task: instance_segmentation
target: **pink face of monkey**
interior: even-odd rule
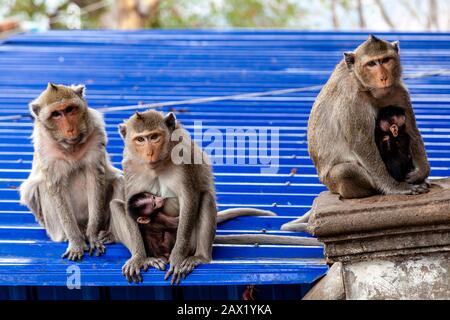
[[[398,137],[398,129],[404,125],[407,118],[403,115],[392,115],[389,120],[385,119],[380,120],[379,126],[383,132],[387,132],[390,131],[394,137]]]
[[[135,216],[136,220],[139,224],[147,224],[151,222],[151,218],[152,214],[156,212],[164,206],[164,198],[156,196],[150,193],[145,192],[135,196],[130,199],[130,206],[133,216]]]

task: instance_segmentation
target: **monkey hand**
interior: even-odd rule
[[[209,260],[204,258],[205,257],[197,256],[191,256],[186,258],[183,262],[180,267],[181,268],[180,272],[184,280],[188,274],[189,275],[194,269],[194,268],[200,264],[204,264],[209,262]]]
[[[422,194],[430,192],[426,184],[410,184],[405,182],[401,182],[400,184],[399,182],[399,188],[390,194],[414,195]]]
[[[158,270],[163,271],[166,269],[167,261],[165,258],[160,258],[150,257],[145,260],[143,265],[144,271],[146,271],[151,267],[153,267]]]
[[[179,284],[181,280],[182,273],[181,272],[181,266],[184,261],[186,257],[182,252],[186,252],[186,250],[179,250],[175,247],[174,247],[170,255],[170,256],[169,260],[170,264],[169,270],[166,272],[164,280],[168,280],[171,275],[172,277],[171,282],[172,286],[174,283]]]
[[[100,231],[98,238],[101,243],[106,244],[111,244],[116,242],[114,235],[111,232],[103,230],[104,231]]]
[[[141,270],[145,264],[146,258],[141,256],[132,256],[124,265],[122,268],[122,272],[123,274],[126,278],[129,283],[133,282],[138,283],[143,282],[143,279],[141,274]]]
[[[69,241],[69,243],[68,247],[66,251],[62,256],[63,259],[67,258],[72,261],[76,261],[81,260],[84,254],[84,250],[85,251],[88,249],[86,243],[82,240],[77,242],[71,241]]]
[[[89,255],[92,256],[95,250],[96,254],[96,256],[99,256],[105,253],[106,249],[103,242],[99,240],[99,238],[98,236],[93,234],[89,234],[88,236],[89,246]]]
[[[426,180],[427,176],[425,176],[421,170],[416,169],[416,170],[410,172],[406,177],[406,182],[412,184],[420,184],[424,182]]]

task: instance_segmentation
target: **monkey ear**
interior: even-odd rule
[[[368,41],[373,42],[371,41],[376,42],[381,41],[381,40],[372,34],[370,34],[368,40]]]
[[[138,224],[146,224],[150,223],[151,219],[150,221],[150,218],[144,217],[138,217],[136,220]]]
[[[119,133],[124,140],[125,140],[126,136],[126,130],[127,132],[126,124],[122,123],[124,124],[119,124],[118,129],[119,127]]]
[[[352,68],[355,63],[355,53],[351,52],[347,52],[345,53],[344,54],[344,59],[346,63],[348,68]]]
[[[57,91],[58,89],[58,87],[54,84],[52,82],[48,82],[47,89],[48,90],[53,90]]]
[[[72,85],[71,88],[80,98],[85,98],[85,92],[86,88],[85,85],[81,85],[81,84],[79,85]]]
[[[31,102],[29,105],[29,109],[31,113],[34,118],[38,118],[38,117],[41,107],[37,102]]]
[[[400,52],[400,42],[398,41],[393,42],[391,43],[395,51],[398,53]]]
[[[176,124],[177,121],[175,116],[174,113],[171,112],[165,116],[164,121],[166,125],[169,129],[171,131],[175,130]]]
[[[141,113],[137,112],[135,113],[138,120],[143,120],[143,115],[142,117]]]

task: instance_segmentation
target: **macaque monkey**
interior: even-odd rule
[[[128,211],[132,219],[138,223],[143,240],[147,256],[153,256],[167,262],[170,256],[170,252],[175,244],[176,234],[178,226],[179,217],[172,217],[164,214],[162,211],[164,204],[164,199],[160,197],[151,194],[147,192],[144,192],[131,197],[128,203]]]
[[[121,208],[110,207],[111,199],[123,199],[123,178],[120,171],[112,167],[105,148],[107,141],[104,122],[100,113],[88,107],[85,98],[85,87],[81,85],[68,87],[49,83],[46,90],[41,93],[39,97],[30,103],[30,111],[35,121],[33,134],[34,154],[31,173],[26,181],[20,186],[21,203],[29,207],[38,221],[45,229],[49,237],[56,242],[68,241],[68,248],[61,257],[76,261],[81,259],[87,249],[91,255],[96,251],[96,256],[105,253],[105,247],[99,236],[110,234],[126,245],[133,255],[124,265],[123,272],[128,279],[140,280],[140,267],[146,258],[144,246],[137,227],[133,220],[126,216]]]
[[[430,169],[423,142],[417,126],[409,95],[401,80],[401,67],[398,42],[390,43],[370,35],[368,40],[358,47],[355,52],[345,54],[345,58],[339,63],[331,77],[320,93],[313,107],[308,126],[309,153],[318,171],[319,178],[332,192],[337,193],[343,198],[361,198],[377,194],[417,194],[427,192],[428,188],[424,182],[429,175]],[[376,119],[381,109],[393,105],[403,106],[405,114],[406,133],[410,138],[411,155],[414,168],[407,176],[405,182],[398,182],[389,173],[378,151],[374,136]]]
[[[399,42],[390,43],[372,35],[353,52],[345,53],[344,58],[337,66],[330,78],[319,94],[313,106],[308,125],[308,143],[309,153],[316,168],[321,182],[325,184],[331,192],[339,194],[342,199],[363,198],[378,194],[395,194],[412,195],[429,192],[426,180],[430,173],[430,169],[423,141],[418,129],[409,94],[401,79],[402,71],[399,52]],[[406,132],[410,139],[410,152],[413,164],[413,170],[407,174],[405,181],[396,181],[390,174],[378,150],[374,135],[377,117],[380,109],[393,105],[402,106],[405,112]],[[295,230],[291,224],[304,224],[310,213],[304,217],[283,226],[282,230]]]
[[[407,176],[413,169],[413,164],[410,152],[410,139],[406,131],[405,125],[406,119],[405,113],[402,108],[393,106],[381,109],[377,119],[375,138],[381,157],[387,168],[390,175],[398,182],[405,181]]]
[[[211,261],[213,242],[220,243],[243,243],[250,244],[259,243],[307,245],[321,245],[316,239],[295,237],[288,237],[265,235],[245,235],[215,236],[217,221],[245,215],[274,215],[274,213],[250,208],[228,209],[218,214],[216,204],[216,196],[212,171],[208,157],[177,122],[175,116],[171,113],[164,117],[161,113],[154,111],[149,111],[135,114],[123,124],[119,126],[119,131],[125,141],[123,164],[125,183],[125,202],[116,200],[114,202],[126,209],[133,196],[145,193],[156,195],[164,199],[163,213],[170,217],[178,217],[178,225],[174,244],[169,257],[170,267],[166,274],[166,279],[172,276],[171,283],[179,282],[181,278],[186,276],[199,264],[207,263]],[[146,270],[150,265],[164,271],[166,262],[161,257],[150,257],[143,266]]]

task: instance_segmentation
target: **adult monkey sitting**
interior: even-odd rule
[[[99,112],[88,107],[85,97],[85,89],[84,85],[72,86],[57,85],[49,83],[46,90],[41,93],[37,99],[30,103],[30,111],[35,121],[33,133],[34,153],[31,174],[20,186],[21,203],[28,206],[51,239],[57,242],[68,241],[68,247],[63,257],[74,261],[82,259],[85,249],[92,255],[95,250],[98,256],[105,252],[105,246],[101,240],[102,234],[110,234],[125,245],[133,255],[124,265],[123,272],[128,280],[141,281],[140,267],[145,260],[145,249],[137,225],[119,208],[110,205],[111,199],[123,199],[123,178],[120,172],[112,166],[106,152],[107,139],[103,117]]]
[[[224,235],[215,236],[217,223],[241,216],[263,215],[270,216],[275,214],[268,211],[249,208],[235,208],[217,212],[216,195],[212,170],[208,156],[191,138],[171,112],[165,116],[153,110],[135,114],[118,127],[125,141],[123,161],[125,184],[125,202],[117,199],[112,201],[112,208],[122,207],[122,210],[127,210],[130,216],[137,217],[129,209],[135,205],[136,195],[143,200],[148,200],[153,194],[165,199],[161,214],[166,215],[166,223],[156,222],[169,238],[164,237],[162,251],[170,255],[170,267],[166,274],[166,279],[172,276],[171,283],[178,283],[198,265],[211,262],[213,243],[232,244],[277,244],[313,246],[321,245],[316,239],[262,234]],[[166,270],[166,257],[153,256],[157,253],[148,251],[152,254],[141,266],[146,269],[151,266],[161,270]],[[136,208],[139,217],[135,222],[139,223],[148,218],[149,210]],[[151,238],[147,247],[153,247]],[[144,235],[147,245],[149,237]],[[113,237],[105,242],[115,241]],[[156,201],[151,202],[156,205]],[[146,230],[151,232],[156,230]]]
[[[378,194],[397,194],[410,195],[428,192],[427,178],[430,170],[422,138],[417,128],[409,94],[401,79],[402,70],[400,61],[398,41],[391,43],[372,36],[353,52],[344,54],[344,59],[339,63],[318,97],[312,109],[308,125],[308,133],[309,153],[318,172],[319,178],[330,190],[345,199],[362,198]],[[403,182],[397,182],[389,173],[378,151],[374,135],[377,117],[380,110],[391,105],[399,106],[405,110],[407,133],[410,138],[411,155],[414,167]],[[282,226],[282,230],[303,230],[308,219],[308,213],[304,217]]]

